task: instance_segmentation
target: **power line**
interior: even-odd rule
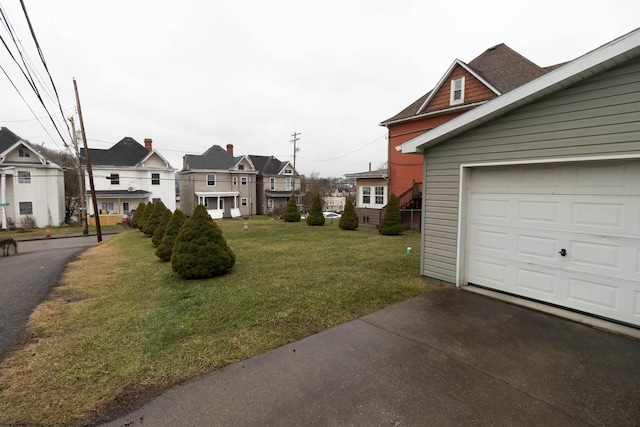
[[[49,93],[46,85],[39,79],[37,70],[32,61],[30,61],[23,44],[19,39],[5,11],[0,4],[0,18],[15,47],[17,54],[20,58],[19,62],[16,55],[2,36],[0,34],[0,40],[16,65],[40,102],[64,145],[68,149],[68,145],[53,117],[46,105],[36,82],[37,81],[44,90],[45,93],[53,100]],[[56,95],[57,104],[63,116],[61,103],[51,75],[36,37],[23,1],[21,0],[22,7],[32,35],[36,44],[41,60],[49,77]],[[37,117],[34,111],[7,72],[3,67],[3,72],[34,116],[57,147],[55,140]],[[65,122],[68,131],[68,126]]]

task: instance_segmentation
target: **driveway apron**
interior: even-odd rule
[[[304,425],[332,426],[503,425],[637,425],[640,417],[640,342],[519,306],[451,288],[441,288],[307,338],[233,365],[174,388],[135,411],[104,426],[152,425],[157,426],[249,426],[260,425],[281,426]]]

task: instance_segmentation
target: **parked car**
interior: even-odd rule
[[[337,219],[341,218],[341,215],[334,212],[323,212],[323,216],[327,219]]]

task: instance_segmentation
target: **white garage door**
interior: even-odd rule
[[[594,162],[486,168],[475,168],[470,171],[467,222],[466,282],[640,326],[640,160],[620,162]]]

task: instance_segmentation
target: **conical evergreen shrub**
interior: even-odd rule
[[[322,204],[319,193],[316,194],[312,203],[311,210],[309,214],[306,219],[307,224],[313,226],[320,226],[324,225],[325,221],[322,211]]]
[[[227,244],[220,229],[207,212],[203,205],[198,205],[195,209],[193,214],[181,227],[174,245],[171,260],[173,271],[185,279],[208,278],[223,274],[235,265],[235,256]]]
[[[393,194],[391,194],[389,201],[386,207],[386,210],[379,228],[379,233],[385,235],[401,235],[404,231],[404,227],[401,222],[401,218],[398,198]]]
[[[356,213],[353,204],[349,198],[346,202],[345,209],[339,221],[339,227],[344,230],[353,230],[357,229],[359,225],[359,221]]]
[[[284,213],[282,217],[284,221],[289,222],[300,222],[301,216],[296,203],[296,199],[293,194],[289,199]]]
[[[153,234],[152,238],[152,242],[155,247],[158,247],[164,237],[167,225],[172,216],[171,212],[168,208],[164,207],[160,214],[157,225]]]
[[[134,228],[138,228],[138,223],[144,212],[146,205],[145,203],[139,203],[132,217],[131,222],[131,226]]]
[[[142,231],[145,223],[148,218],[150,215],[153,209],[153,204],[150,200],[147,204],[142,203],[142,205],[144,205],[143,211],[139,218],[137,222],[138,229]]]
[[[158,246],[155,253],[161,260],[167,262],[170,260],[175,242],[180,229],[187,219],[182,210],[176,209],[166,227],[165,233],[160,244]]]
[[[162,212],[167,209],[162,201],[158,201],[153,203],[150,215],[147,218],[144,224],[142,231],[148,236],[152,237],[159,222]]]

